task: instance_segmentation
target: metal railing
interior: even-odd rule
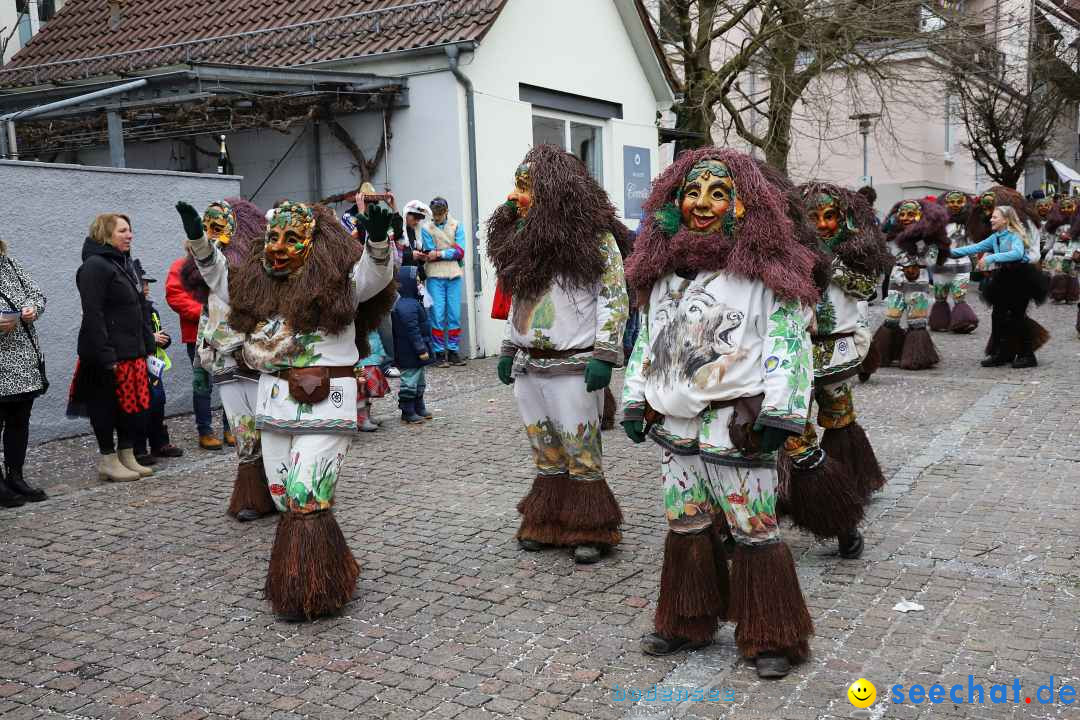
[[[476,12],[447,9],[447,0],[418,0],[413,2],[329,18],[287,25],[161,45],[153,47],[85,57],[73,58],[43,63],[0,68],[0,86],[9,87],[36,85],[46,81],[84,79],[112,73],[123,73],[145,68],[195,62],[213,62],[251,64],[266,56],[299,46],[318,47],[321,43],[334,42],[416,28],[429,24],[443,25],[447,19],[456,15],[470,15]]]

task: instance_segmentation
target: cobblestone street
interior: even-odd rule
[[[0,513],[0,717],[139,718],[552,718],[762,718],[1077,718],[1078,705],[1039,704],[1038,685],[1080,687],[1080,454],[1080,390],[1074,381],[1080,355],[1073,306],[1044,306],[1033,313],[1054,334],[1033,371],[978,367],[989,331],[989,311],[975,302],[983,324],[973,336],[934,336],[944,362],[919,374],[885,368],[857,390],[857,409],[890,481],[868,510],[865,554],[857,561],[840,560],[835,547],[785,527],[816,628],[812,659],[781,682],[759,682],[753,668],[737,658],[730,624],[703,650],[666,659],[643,656],[637,638],[651,630],[665,533],[655,444],[633,446],[618,429],[605,435],[605,470],[625,513],[624,540],[614,555],[596,566],[576,566],[567,551],[525,554],[515,546],[516,504],[532,480],[530,456],[510,390],[497,383],[494,359],[430,373],[428,384],[436,419],[419,427],[400,425],[392,397],[375,406],[385,428],[354,441],[338,493],[335,513],[362,568],[355,599],[338,617],[300,625],[276,621],[261,595],[276,520],[239,524],[224,515],[235,469],[232,454],[197,450],[189,416],[168,423],[186,457],[158,464],[156,476],[140,483],[112,486],[96,481],[96,451],[89,435],[32,448],[26,478],[50,491],[50,501]],[[969,674],[987,690],[986,704],[889,704],[891,686],[968,684]],[[731,690],[721,702],[616,701],[612,687],[648,690],[652,686]],[[855,711],[846,688],[861,676],[877,685],[878,701],[869,711]],[[1023,687],[1018,703],[990,704],[990,686],[1018,679]],[[903,599],[925,607],[906,614],[892,608]]]

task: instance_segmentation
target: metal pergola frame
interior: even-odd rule
[[[314,106],[330,107],[343,114],[408,106],[407,79],[372,74],[308,69],[189,63],[141,71],[122,76],[110,76],[73,84],[49,84],[0,94],[0,121],[7,125],[6,132],[0,132],[0,156],[17,159],[19,155],[37,155],[109,145],[115,166],[123,166],[123,141],[151,141],[264,128],[286,130],[294,123],[308,117]],[[33,128],[34,142],[24,140],[20,153],[16,125]]]

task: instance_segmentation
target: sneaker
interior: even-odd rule
[[[372,422],[370,418],[365,418],[363,422],[359,426],[359,430],[362,432],[374,432],[379,430],[379,425]]]
[[[449,365],[458,366],[462,366],[466,365],[466,360],[460,356],[458,352],[453,350],[449,350],[447,354],[447,361]]]
[[[448,353],[440,351],[436,353],[438,360],[438,367],[442,368],[446,368],[450,367],[450,363],[448,357]]]
[[[390,366],[385,370],[385,376],[391,378],[400,378],[401,374],[400,370],[396,367]]]
[[[183,456],[183,450],[180,448],[172,444],[168,444],[158,449],[152,450],[151,454],[156,457],[163,458],[174,458]]]
[[[136,461],[141,465],[145,466],[149,466],[156,465],[157,461],[152,455],[148,453],[149,454],[141,454],[135,455]]]

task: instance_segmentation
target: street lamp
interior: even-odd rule
[[[858,121],[859,127],[859,131],[863,139],[863,175],[860,185],[871,185],[871,179],[869,175],[868,160],[868,137],[872,125],[872,121],[880,117],[880,113],[860,113],[849,116],[849,119]]]

